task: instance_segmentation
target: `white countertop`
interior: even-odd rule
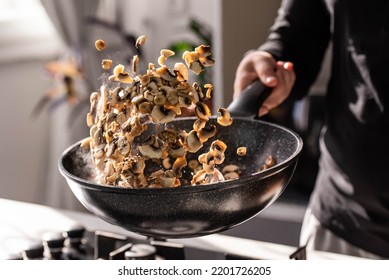
[[[136,239],[145,239],[145,237],[135,234],[110,224],[91,214],[59,209],[55,209],[45,206],[10,200],[0,199],[0,260],[10,253],[16,253],[15,248],[22,249],[27,240],[40,239],[45,232],[54,231],[61,231],[74,224],[82,224],[89,230],[105,230],[123,234]],[[207,236],[183,239],[174,239],[174,243],[181,243],[186,246],[190,247],[245,256],[252,258],[273,260],[280,259],[289,259],[289,256],[297,249],[294,247],[278,244],[228,236],[221,234],[213,234]],[[354,257],[324,252],[313,251],[315,252],[308,252],[307,258],[310,260],[321,260],[360,259]]]

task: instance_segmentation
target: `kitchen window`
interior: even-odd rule
[[[0,0],[0,37],[2,38],[0,42],[0,63],[9,62],[14,62],[18,60],[42,58],[52,57],[59,53],[61,46],[61,42],[50,20],[47,15],[45,10],[39,0]]]

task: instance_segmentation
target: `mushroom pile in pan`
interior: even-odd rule
[[[200,45],[193,51],[185,51],[182,57],[185,63],[177,62],[171,70],[166,66],[165,61],[176,53],[170,50],[161,50],[158,60],[159,66],[149,63],[145,74],[138,73],[139,56],[135,55],[132,60],[131,75],[121,63],[113,67],[111,59],[102,59],[102,68],[111,72],[107,80],[107,84],[101,86],[100,91],[91,93],[90,98],[90,110],[86,118],[87,124],[90,128],[90,136],[82,141],[82,147],[89,147],[93,161],[99,172],[102,184],[132,188],[161,188],[177,187],[181,185],[182,170],[186,165],[193,170],[193,176],[190,183],[194,185],[222,181],[225,176],[215,167],[224,161],[227,145],[219,139],[214,139],[206,152],[198,156],[198,160],[187,160],[187,154],[198,152],[205,142],[216,136],[217,129],[216,125],[209,122],[211,111],[205,102],[211,98],[213,88],[212,84],[206,84],[202,87],[195,82],[190,85],[188,81],[189,69],[198,75],[207,67],[212,66],[215,62],[211,56],[211,47],[204,45]],[[181,130],[177,131],[165,126],[182,113],[182,109],[191,107],[197,117],[190,131]],[[230,126],[233,121],[228,111],[224,108],[220,108],[217,124],[221,126]],[[146,36],[140,36],[136,42],[136,48],[142,47],[146,40]],[[96,48],[100,51],[107,47],[102,39],[96,41]],[[157,126],[155,132],[143,137],[149,125]],[[146,167],[149,163],[159,167],[146,175]]]

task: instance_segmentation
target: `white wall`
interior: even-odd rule
[[[44,184],[46,154],[48,126],[47,119],[41,118],[34,120],[30,119],[31,112],[39,97],[46,89],[47,84],[42,81],[42,63],[38,60],[32,60],[18,63],[0,63],[0,83],[2,86],[2,104],[0,112],[0,124],[1,138],[0,153],[1,157],[0,166],[0,174],[1,182],[0,197],[35,202],[42,202],[42,188]]]
[[[233,89],[233,84],[237,67],[245,52],[251,49],[258,48],[260,44],[264,42],[268,34],[268,31],[274,20],[281,2],[281,0],[242,0],[238,1],[234,0],[220,0],[220,37],[219,42],[221,50],[221,55],[217,70],[222,73],[220,83],[223,99],[218,100],[219,104],[215,107],[226,106],[232,101]]]
[[[0,128],[1,133],[0,148],[0,197],[31,202],[42,202],[45,196],[44,191],[46,177],[48,136],[48,118],[42,117],[32,119],[31,114],[34,107],[42,95],[51,85],[49,80],[44,77],[44,64],[55,55],[59,46],[55,33],[47,24],[47,19],[43,18],[42,10],[34,10],[35,18],[31,18],[31,14],[19,14],[14,17],[9,17],[1,21],[0,37],[0,79],[1,91]]]

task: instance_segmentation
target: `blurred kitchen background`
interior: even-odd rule
[[[135,39],[140,35],[147,35],[148,39],[142,50],[141,57],[143,62],[156,62],[161,48],[169,48],[179,50],[187,46],[211,43],[216,64],[203,78],[214,84],[213,110],[229,104],[232,99],[235,70],[245,52],[259,46],[265,39],[279,7],[281,0],[82,0],[0,0],[0,77],[2,104],[0,112],[1,129],[0,197],[9,199],[42,204],[65,209],[84,210],[70,191],[64,179],[58,171],[57,162],[60,155],[69,145],[89,135],[85,119],[89,104],[89,94],[100,87],[101,59],[94,46],[94,41],[102,37],[107,43],[113,59],[119,61],[129,59],[136,51],[133,47]],[[316,173],[317,139],[321,124],[322,97],[325,87],[327,62],[309,97],[298,103],[278,108],[267,119],[294,128],[304,139],[304,150],[293,180],[281,198],[301,204],[295,222],[300,222],[306,200],[311,190]]]

